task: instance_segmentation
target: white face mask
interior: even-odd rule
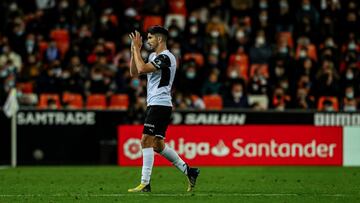
[[[354,78],[354,74],[353,73],[349,71],[349,72],[346,73],[346,79],[351,80]]]
[[[283,8],[288,8],[288,3],[284,1],[281,1],[280,3],[280,7]]]
[[[259,5],[260,8],[263,9],[267,9],[268,7],[268,6],[267,2],[260,2]]]
[[[243,93],[241,92],[233,92],[232,94],[235,99],[238,99],[242,97]]]
[[[302,58],[306,58],[307,56],[307,52],[305,50],[301,50],[299,54],[299,57]]]
[[[186,77],[189,79],[194,79],[196,75],[197,74],[193,71],[187,71],[186,73]]]
[[[282,74],[283,76],[285,71],[284,68],[280,67],[275,67],[275,75],[278,77],[282,76]]]
[[[263,37],[257,37],[256,40],[256,44],[260,46],[265,44],[265,38]]]
[[[325,45],[326,43],[326,47],[330,47],[330,48],[334,46],[334,42],[331,40],[327,40],[329,41],[326,41]]]
[[[279,51],[279,52],[283,54],[287,54],[288,52],[288,48],[286,47],[281,47]]]
[[[196,17],[192,16],[189,18],[189,22],[192,23],[196,23],[197,19]]]
[[[349,100],[350,99],[354,98],[354,92],[348,92],[347,94],[346,92],[346,96]]]
[[[349,105],[345,105],[344,107],[344,111],[349,112],[355,112],[357,110],[355,106]]]
[[[328,112],[334,111],[334,108],[331,106],[327,106],[323,108],[325,109],[324,110]]]
[[[238,77],[238,75],[237,71],[234,70],[230,72],[230,78],[234,79]]]
[[[306,4],[302,6],[303,10],[308,11],[311,9],[310,5],[308,4]]]
[[[213,31],[209,34],[214,38],[215,38],[219,37],[220,33],[217,31]]]
[[[246,34],[242,31],[238,31],[236,34],[236,38],[239,39],[243,38],[245,35]]]
[[[198,32],[198,27],[195,25],[194,25],[190,27],[190,33],[193,34],[197,34]]]
[[[181,54],[181,53],[180,49],[176,48],[174,48],[170,51],[176,56],[180,56]]]
[[[170,37],[175,38],[178,36],[178,31],[174,30],[169,32]]]
[[[60,7],[64,9],[68,7],[68,2],[67,1],[63,1],[60,3]]]
[[[103,79],[103,75],[101,74],[94,74],[93,73],[92,78],[94,81],[99,81]]]
[[[355,50],[356,48],[356,44],[354,42],[350,42],[348,45],[348,49],[351,50]]]

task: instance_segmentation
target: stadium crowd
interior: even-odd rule
[[[179,63],[174,88],[174,106],[178,109],[203,109],[244,108],[260,110],[273,109],[282,111],[288,109],[336,111],[355,111],[359,110],[360,82],[359,38],[360,26],[360,6],[357,0],[218,0],[202,1],[168,0],[28,0],[2,0],[0,4],[0,106],[4,103],[8,92],[13,87],[17,87],[19,100],[22,106],[29,106],[55,108],[72,108],[77,106],[72,101],[78,101],[77,107],[109,108],[115,95],[122,96],[119,100],[135,117],[141,117],[145,103],[145,77],[131,78],[129,74],[130,44],[129,33],[136,29],[142,31],[146,40],[146,29],[153,24],[165,25],[169,31],[168,48],[177,58]],[[149,53],[144,48],[141,53],[145,59]],[[91,105],[90,98],[96,96],[95,105]],[[100,94],[102,103],[97,103]]]

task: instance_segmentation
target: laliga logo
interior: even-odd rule
[[[188,159],[193,159],[197,156],[207,156],[211,154],[216,157],[224,157],[230,154],[230,148],[226,146],[223,140],[219,140],[219,141],[215,146],[211,147],[209,142],[201,142],[197,143],[193,142],[185,142],[183,138],[180,138],[176,144],[174,140],[170,140],[167,144],[174,149],[181,155]],[[129,159],[133,160],[141,158],[142,154],[141,147],[141,143],[140,139],[130,138],[125,142],[123,146],[124,154]]]
[[[142,156],[141,145],[141,141],[140,139],[130,138],[124,144],[124,155],[130,159],[133,160],[140,158]]]
[[[230,150],[225,144],[223,140],[220,140],[217,145],[213,147],[211,151],[214,156],[221,157],[227,156],[230,152]]]

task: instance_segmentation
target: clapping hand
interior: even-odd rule
[[[136,48],[141,49],[142,45],[142,37],[138,31],[136,29],[135,32],[130,33],[129,36],[131,40],[131,51],[134,51]]]

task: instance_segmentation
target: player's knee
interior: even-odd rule
[[[163,151],[164,150],[160,147],[162,146],[154,145],[153,148],[155,152],[159,153]]]
[[[153,147],[155,152],[159,153],[162,152],[165,146],[163,140],[155,139],[154,141],[154,145]]]
[[[148,148],[153,146],[153,139],[151,137],[147,136],[143,136],[143,138],[141,140],[141,144],[142,148]]]

